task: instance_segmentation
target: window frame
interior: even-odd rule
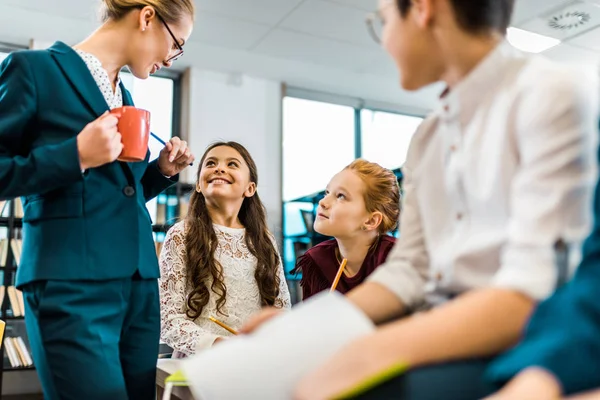
[[[281,97],[281,102],[282,106],[285,98],[288,97],[345,106],[349,106],[354,108],[354,136],[355,146],[354,153],[355,159],[362,157],[362,139],[363,139],[361,110],[368,110],[374,112],[381,112],[406,116],[410,117],[425,118],[431,110],[414,107],[400,106],[382,102],[367,100],[355,97],[339,95],[293,87],[285,87]],[[280,142],[283,143],[283,129],[284,123],[283,106],[281,108],[281,121]],[[283,199],[283,190],[285,178],[282,170],[281,177],[281,186],[282,190],[281,194]],[[282,168],[284,163],[283,145],[282,147]],[[282,218],[283,216],[283,202],[282,200]]]
[[[353,107],[355,111],[355,158],[360,158],[362,155],[362,125],[361,110],[367,110],[377,112],[382,112],[420,118],[424,119],[431,110],[424,109],[416,107],[400,106],[388,103],[363,99],[355,97],[339,95],[287,86],[282,94],[281,103],[287,97],[297,98],[301,99],[340,105]],[[283,128],[281,131],[281,140],[283,140]],[[281,118],[283,122],[283,107]],[[282,175],[282,185],[283,183],[283,173]]]
[[[19,45],[0,41],[0,53],[10,54],[11,52],[19,50],[25,50],[29,48],[26,46]]]

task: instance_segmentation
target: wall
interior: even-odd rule
[[[282,91],[281,84],[277,81],[255,78],[240,74],[230,74],[206,71],[193,68],[186,71],[183,80],[183,108],[182,134],[188,141],[193,153],[199,159],[208,145],[217,140],[238,141],[248,149],[257,164],[259,179],[258,191],[267,210],[269,227],[279,240],[281,236],[281,102]],[[193,167],[188,169],[182,180],[194,183],[198,162]]]

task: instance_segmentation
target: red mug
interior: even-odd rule
[[[150,130],[150,112],[146,110],[141,109],[131,106],[124,106],[122,107],[113,109],[109,112],[119,115],[118,130],[122,138],[123,149],[118,158],[119,161],[132,162],[143,161],[147,155]]]

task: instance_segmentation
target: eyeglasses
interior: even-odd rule
[[[373,39],[376,43],[380,44],[381,40],[384,22],[382,17],[380,11],[377,11],[372,13],[367,14],[365,22],[366,22],[367,27],[369,34]]]
[[[166,60],[164,61],[167,62],[173,62],[180,58],[183,55],[184,51],[183,47],[181,46],[175,36],[172,32],[165,20],[158,14],[156,14],[160,20],[164,25],[172,38],[178,50],[178,52],[174,55]]]
[[[387,8],[395,4],[390,0],[384,0],[384,4],[377,11],[370,13],[366,16],[366,22],[369,34],[377,44],[381,44],[382,38],[383,28],[385,24],[385,21],[382,14]]]

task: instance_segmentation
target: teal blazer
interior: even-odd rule
[[[47,50],[13,52],[0,65],[0,200],[22,197],[24,209],[23,228],[24,239],[21,260],[17,274],[17,287],[38,280],[105,280],[132,277],[137,270],[143,278],[158,278],[159,270],[152,234],[151,221],[145,203],[176,182],[178,177],[167,179],[158,170],[156,161],[149,163],[149,151],[144,162],[132,163],[115,162],[81,173],[76,138],[86,125],[110,109],[86,65],[77,53],[64,43],[57,42]],[[134,105],[130,93],[121,85],[124,105]]]

